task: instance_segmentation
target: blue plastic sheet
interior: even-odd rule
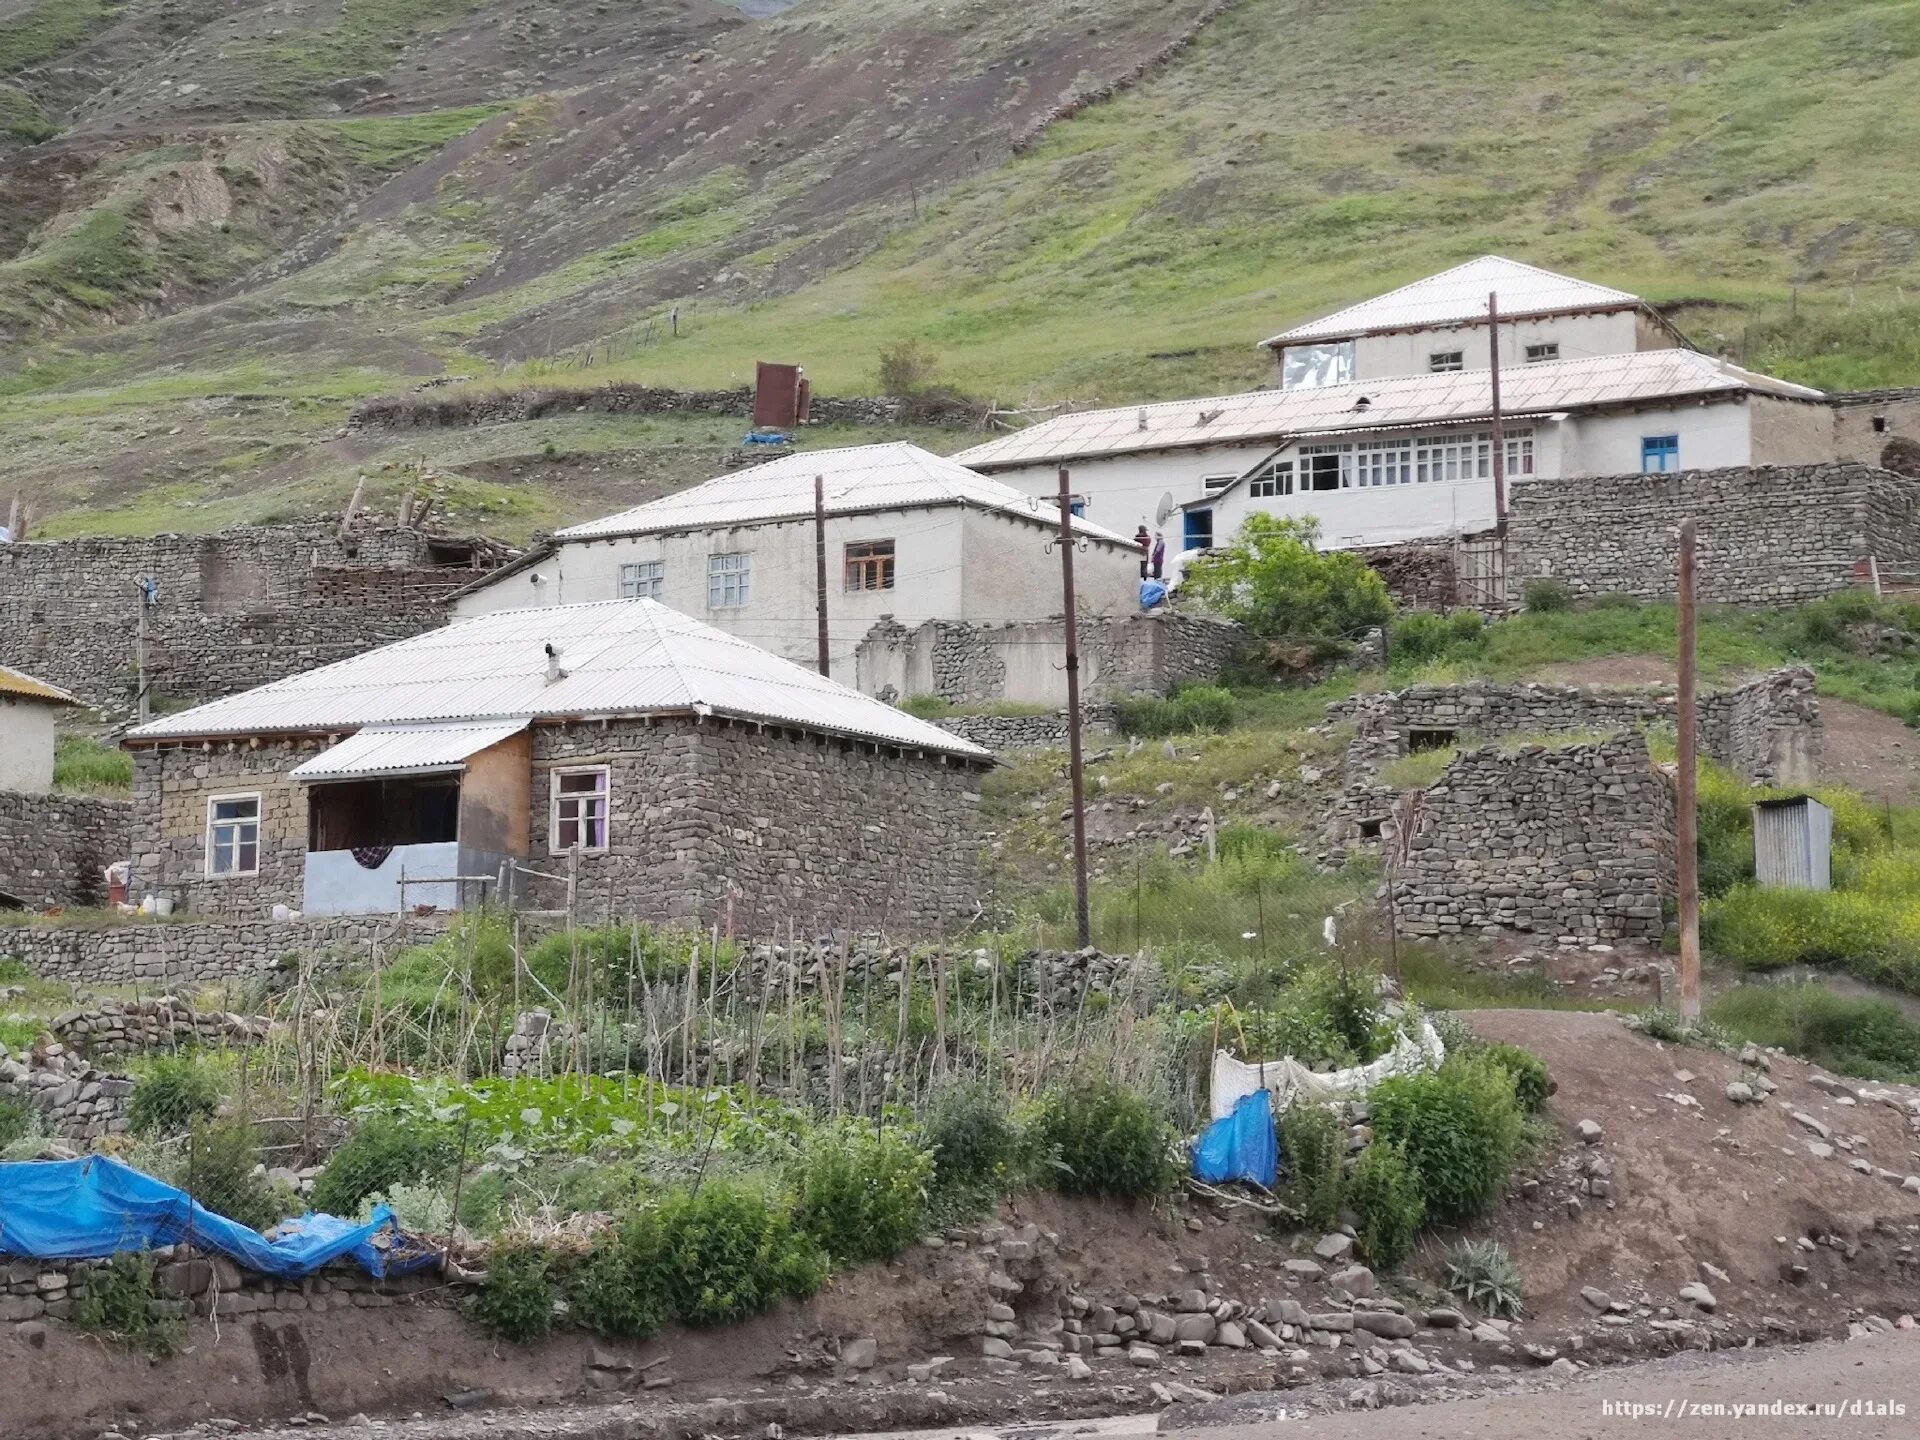
[[[366,1224],[317,1213],[282,1223],[274,1239],[199,1206],[184,1191],[103,1155],[72,1160],[0,1163],[0,1253],[38,1259],[91,1259],[185,1242],[225,1254],[245,1268],[290,1278],[304,1276],[343,1256],[350,1256],[374,1276],[405,1274],[437,1263],[438,1252],[401,1231],[390,1208],[380,1205]]]
[[[1263,1088],[1243,1097],[1228,1115],[1211,1123],[1201,1136],[1194,1150],[1193,1172],[1197,1179],[1215,1184],[1233,1181],[1253,1182],[1272,1190],[1277,1180],[1277,1147],[1270,1092]]]
[[[1141,580],[1139,590],[1139,602],[1142,610],[1151,610],[1165,601],[1169,592],[1167,585],[1160,580],[1149,577]]]

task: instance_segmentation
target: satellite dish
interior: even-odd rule
[[[1169,491],[1164,493],[1159,502],[1155,514],[1155,522],[1157,526],[1164,526],[1176,507],[1173,494]]]

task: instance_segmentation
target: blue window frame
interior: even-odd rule
[[[1642,437],[1642,468],[1644,473],[1650,473],[1674,471],[1679,469],[1679,438],[1677,434]]]
[[[1071,516],[1084,518],[1086,510],[1086,502],[1083,498],[1078,500],[1070,500],[1069,508]]]
[[[1211,509],[1197,509],[1184,512],[1183,548],[1188,550],[1209,548],[1213,543],[1213,518]]]

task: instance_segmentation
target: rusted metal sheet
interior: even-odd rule
[[[759,361],[756,365],[754,420],[755,428],[772,429],[791,429],[802,420],[802,396],[804,383],[801,367],[796,365]]]

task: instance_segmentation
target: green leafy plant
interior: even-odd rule
[[[316,1210],[337,1215],[355,1215],[365,1197],[404,1184],[439,1175],[452,1161],[451,1144],[443,1126],[398,1119],[392,1115],[376,1114],[361,1118],[346,1141],[332,1154],[315,1182],[311,1199]]]
[[[921,1134],[933,1157],[931,1188],[936,1210],[963,1215],[989,1206],[1010,1175],[1018,1151],[1019,1137],[1004,1108],[985,1086],[956,1086],[939,1094],[930,1109]]]
[[[1538,1114],[1557,1087],[1544,1063],[1534,1054],[1520,1047],[1502,1042],[1494,1042],[1481,1047],[1480,1052],[1508,1073],[1516,1098],[1527,1113]]]
[[[934,1157],[897,1129],[876,1133],[864,1123],[850,1122],[823,1128],[809,1137],[794,1168],[795,1221],[814,1236],[836,1263],[853,1263],[891,1259],[919,1238],[925,1227]]]
[[[1516,1318],[1523,1313],[1525,1294],[1524,1281],[1517,1264],[1505,1246],[1493,1240],[1467,1240],[1449,1250],[1445,1260],[1446,1283],[1449,1290],[1489,1314]]]
[[[486,1279],[468,1303],[468,1313],[475,1322],[494,1335],[518,1343],[526,1343],[545,1337],[552,1329],[557,1290],[552,1277],[553,1260],[546,1250],[532,1243],[522,1241],[496,1246],[488,1261]]]
[[[1107,1081],[1091,1081],[1055,1088],[1044,1095],[1032,1124],[1036,1139],[1056,1167],[1054,1186],[1067,1194],[1147,1200],[1166,1192],[1175,1182],[1174,1131],[1161,1113],[1144,1097]]]
[[[1416,1177],[1430,1218],[1447,1222],[1464,1220],[1484,1210],[1502,1193],[1526,1138],[1525,1118],[1508,1071],[1484,1055],[1451,1057],[1434,1072],[1389,1078],[1375,1087],[1369,1097],[1375,1141],[1400,1146]]]
[[[154,1136],[180,1134],[196,1120],[214,1115],[222,1096],[218,1076],[207,1066],[191,1056],[164,1056],[154,1060],[137,1080],[128,1108],[128,1127],[134,1134]]]
[[[1319,551],[1317,525],[1311,521],[1256,512],[1247,517],[1238,534],[1225,546],[1190,563],[1181,592],[1244,626],[1251,638],[1268,643],[1307,644],[1347,639],[1389,619],[1393,609],[1383,578],[1351,551]]]
[[[828,1256],[811,1236],[795,1224],[792,1215],[759,1190],[731,1180],[710,1180],[695,1190],[672,1190],[659,1202],[660,1276],[673,1315],[685,1324],[706,1327],[729,1324],[763,1312],[782,1299],[803,1299],[816,1292],[828,1273]]]
[[[1707,1008],[1707,1021],[1740,1040],[1778,1048],[1860,1078],[1920,1084],[1920,1026],[1889,1002],[1838,995],[1815,983],[1795,985],[1771,984],[1737,986],[1715,998]]]
[[[1522,596],[1524,609],[1536,613],[1553,613],[1572,609],[1574,597],[1571,588],[1565,581],[1549,577],[1529,580],[1523,585]]]
[[[1331,1229],[1338,1221],[1345,1197],[1344,1159],[1346,1154],[1347,1129],[1331,1107],[1302,1100],[1291,1106],[1280,1118],[1277,1126],[1279,1145],[1289,1172],[1283,1198],[1308,1225],[1319,1230]]]
[[[32,1108],[27,1102],[10,1098],[0,1099],[0,1151],[30,1137],[37,1129],[37,1118]]]
[[[1115,701],[1115,723],[1124,735],[1157,738],[1180,734],[1224,732],[1233,725],[1238,709],[1232,692],[1218,686],[1186,685],[1169,697],[1152,696],[1124,698]]]
[[[1398,617],[1388,631],[1389,661],[1396,665],[1415,665],[1471,651],[1484,633],[1485,619],[1475,610],[1457,610],[1449,613],[1415,612]]]
[[[649,1204],[630,1209],[617,1226],[600,1233],[569,1285],[568,1296],[572,1314],[584,1327],[605,1338],[635,1340],[649,1338],[673,1317],[673,1302],[664,1283],[664,1237],[656,1208]]]
[[[1400,1147],[1376,1141],[1368,1146],[1355,1165],[1346,1185],[1346,1203],[1357,1218],[1356,1231],[1361,1254],[1368,1264],[1377,1267],[1393,1266],[1407,1256],[1425,1219],[1426,1208],[1419,1182]]]
[[[299,1208],[297,1197],[273,1184],[256,1171],[261,1162],[261,1147],[252,1126],[242,1119],[196,1124],[192,1129],[174,1178],[203,1207],[253,1229],[265,1230]]]
[[[77,1328],[158,1358],[176,1352],[186,1329],[182,1319],[155,1308],[160,1298],[155,1258],[143,1252],[123,1252],[87,1271],[84,1295],[76,1301],[70,1319]]]

